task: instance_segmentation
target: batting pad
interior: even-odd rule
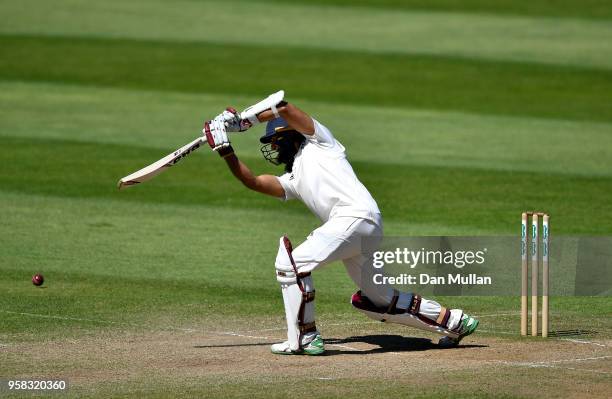
[[[386,309],[378,308],[366,297],[361,294],[360,290],[351,297],[351,304],[358,310],[371,319],[383,322],[390,322],[400,324],[435,333],[455,339],[459,337],[459,334],[436,325],[427,323],[417,316],[409,313],[393,314],[386,313]]]

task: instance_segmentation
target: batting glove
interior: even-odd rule
[[[217,118],[204,123],[203,133],[206,137],[208,143],[212,149],[214,151],[218,152],[220,155],[225,157],[233,152],[231,149],[230,142],[228,138],[224,122],[221,118]]]
[[[228,107],[224,112],[218,115],[215,119],[219,119],[223,121],[227,132],[243,132],[247,130],[252,126],[250,122],[246,120],[241,119],[239,114],[233,107]]]

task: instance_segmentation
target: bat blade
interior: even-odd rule
[[[147,181],[151,179],[170,167],[173,166],[189,154],[198,149],[205,140],[205,137],[199,137],[191,142],[152,164],[145,167],[131,174],[120,179],[117,185],[118,189],[122,189],[128,187]]]

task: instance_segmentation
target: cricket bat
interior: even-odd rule
[[[154,163],[120,179],[117,185],[118,189],[122,189],[128,187],[147,181],[151,179],[170,167],[173,166],[185,157],[200,147],[207,139],[203,136],[196,139]]]

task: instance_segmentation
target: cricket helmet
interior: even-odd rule
[[[285,164],[285,170],[291,171],[294,159],[299,147],[305,140],[303,136],[289,125],[281,116],[268,122],[266,126],[266,133],[259,139],[262,144],[261,151],[264,158],[275,165]]]
[[[278,117],[268,122],[266,126],[266,130],[264,135],[260,139],[261,144],[266,144],[271,142],[273,138],[277,136],[283,132],[293,130],[289,125],[284,118]]]

